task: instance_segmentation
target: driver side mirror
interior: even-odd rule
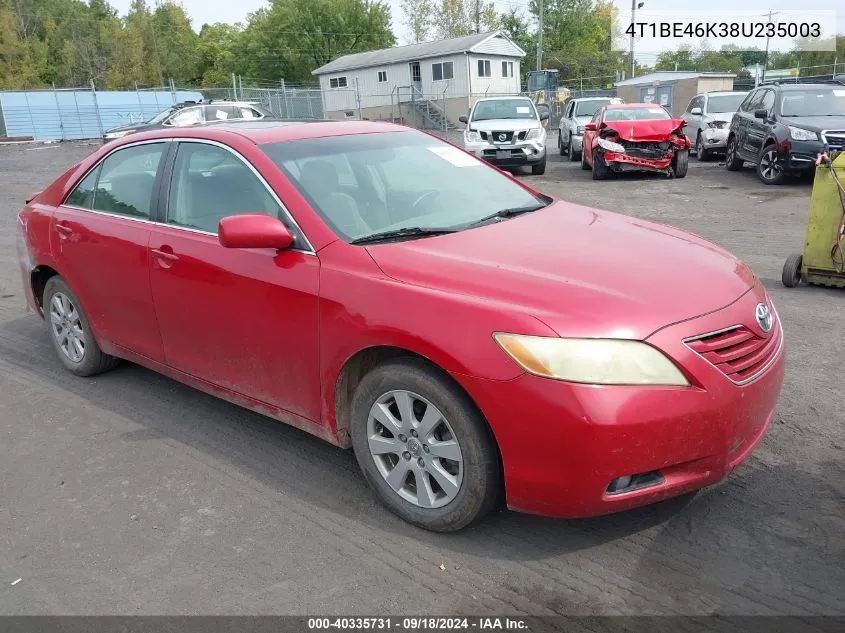
[[[689,114],[694,115],[701,115],[703,111],[701,107],[694,107],[690,110]]]
[[[584,127],[585,131],[595,131],[597,128],[596,123],[592,122],[587,122]]]
[[[762,119],[764,120],[768,118],[768,111],[764,109],[759,109],[754,111],[754,117],[757,119]]]
[[[220,220],[218,227],[218,238],[221,245],[227,248],[270,248],[280,250],[288,249],[294,243],[294,237],[288,229],[278,218],[262,213],[252,213],[225,217]]]
[[[468,117],[465,115],[463,115],[459,117],[459,122],[466,124],[468,123]]]

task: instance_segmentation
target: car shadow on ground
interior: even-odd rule
[[[82,398],[98,410],[105,410],[140,426],[115,436],[118,442],[176,442],[208,455],[211,459],[283,494],[279,498],[294,496],[307,506],[317,506],[378,532],[391,531],[400,539],[410,537],[440,550],[504,560],[541,560],[589,549],[647,531],[659,531],[661,537],[651,539],[651,551],[639,561],[644,573],[659,573],[660,560],[675,557],[679,541],[692,560],[697,555],[690,548],[713,550],[721,555],[708,563],[709,573],[719,575],[721,560],[727,564],[735,537],[723,540],[725,526],[743,526],[739,538],[755,556],[773,555],[769,542],[758,541],[759,527],[786,514],[800,526],[802,516],[810,512],[812,495],[831,488],[826,479],[833,476],[845,482],[843,464],[831,464],[828,474],[816,477],[786,466],[763,470],[754,466],[754,457],[725,483],[693,499],[689,495],[644,508],[587,520],[556,520],[499,510],[475,527],[453,535],[434,534],[408,525],[382,508],[367,488],[352,454],[298,430],[210,396],[129,362],[93,380],[75,377],[61,367],[39,319],[32,314],[0,325],[0,356],[8,363],[35,378],[41,385]],[[775,493],[771,481],[791,481]],[[822,550],[812,552],[812,558],[823,557]],[[688,537],[693,530],[698,536],[692,543]]]

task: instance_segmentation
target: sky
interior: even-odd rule
[[[697,0],[644,0],[643,12],[661,12],[675,10],[696,10],[706,4],[707,12],[735,10],[741,5],[743,10],[758,10],[761,15],[769,11],[786,11],[800,9],[810,11],[830,11],[839,9],[836,22],[836,32],[845,35],[845,5],[842,0],[803,0],[799,3],[794,0],[744,0],[740,3],[735,0],[707,0],[705,4]],[[246,21],[247,14],[269,4],[266,0],[239,0],[235,2],[224,2],[204,0],[180,0],[191,19],[194,29],[198,31],[204,23],[223,22],[233,23]],[[408,44],[408,29],[403,25],[399,0],[387,0],[392,9],[393,29],[399,44]],[[496,7],[501,13],[514,8],[528,16],[529,0],[495,0]],[[638,50],[637,59],[646,64],[653,62],[657,51]],[[110,0],[111,4],[122,14],[126,13],[131,0]],[[624,12],[625,17],[630,14],[630,3],[626,0],[613,0]],[[663,41],[661,48],[675,48],[679,41]],[[784,48],[775,44],[772,49]],[[156,0],[147,0],[153,5]]]

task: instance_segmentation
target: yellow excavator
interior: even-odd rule
[[[563,110],[563,103],[569,98],[570,92],[567,88],[559,86],[559,71],[555,69],[545,69],[529,72],[527,81],[528,93],[536,104],[548,104],[554,121],[559,121]]]

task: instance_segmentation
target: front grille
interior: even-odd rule
[[[621,144],[625,147],[627,155],[637,158],[652,159],[663,159],[669,148],[670,142],[636,142],[622,140]]]
[[[493,131],[488,133],[490,141],[502,143],[511,141],[513,137],[513,131]]]
[[[759,376],[772,362],[780,350],[783,334],[779,322],[775,316],[772,329],[764,336],[760,336],[744,325],[738,325],[728,329],[687,340],[686,345],[713,365],[734,382],[740,384],[749,382]]]
[[[829,146],[831,150],[842,149],[845,145],[845,130],[830,130],[822,133],[822,139]]]

